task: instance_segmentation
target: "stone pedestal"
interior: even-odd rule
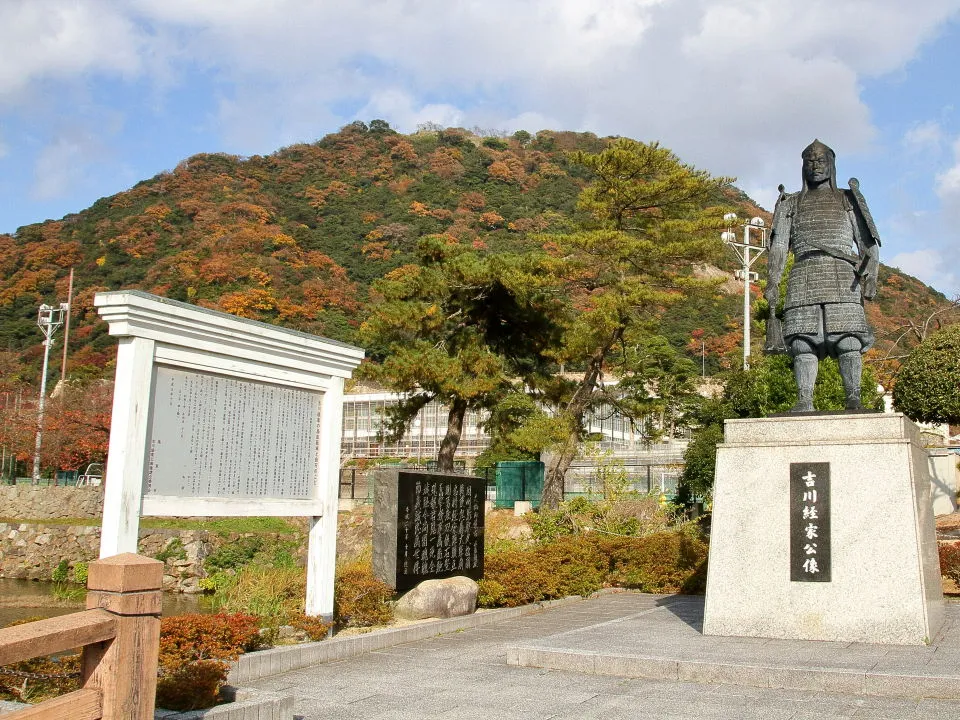
[[[724,443],[718,447],[714,501],[703,634],[873,643],[922,644],[931,642],[943,619],[943,604],[930,487],[929,460],[915,425],[901,414],[827,414],[819,415],[726,421]],[[828,574],[810,577],[798,569],[807,552],[822,561],[817,570]],[[819,494],[820,507],[802,505],[807,494],[801,475]],[[821,537],[805,538],[801,533],[813,523]],[[801,513],[821,515],[811,523],[800,519]]]

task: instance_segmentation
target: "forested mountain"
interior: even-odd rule
[[[410,260],[418,238],[436,234],[477,249],[520,251],[541,246],[543,233],[569,231],[576,223],[576,200],[591,174],[570,159],[570,150],[597,152],[611,141],[588,133],[542,131],[535,136],[522,131],[509,138],[486,136],[461,129],[427,129],[411,135],[397,134],[385,122],[353,123],[315,143],[290,146],[267,156],[240,157],[203,153],[77,214],[20,228],[14,235],[0,235],[0,352],[38,369],[42,338],[35,325],[38,304],[65,302],[70,267],[76,272],[70,345],[70,369],[73,376],[100,376],[114,358],[114,343],[92,306],[97,291],[133,288],[350,342],[364,316],[370,283]],[[741,335],[740,285],[731,281],[719,299],[690,301],[669,310],[663,335],[699,362],[703,353],[708,373],[736,362]],[[880,338],[895,338],[900,327],[924,318],[946,298],[899,271],[883,268],[878,302],[867,306]],[[756,214],[771,219],[734,186],[715,203],[729,206],[745,218]],[[737,263],[731,251],[718,268],[702,268],[704,273],[730,276]],[[888,351],[882,340],[877,353]]]

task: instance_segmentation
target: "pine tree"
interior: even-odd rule
[[[617,406],[629,416],[636,417],[648,410],[655,399],[657,377],[669,364],[668,358],[652,356],[650,350],[664,347],[654,340],[663,311],[692,293],[710,290],[715,284],[696,277],[694,266],[715,258],[720,250],[719,234],[723,212],[719,207],[728,178],[716,178],[683,163],[666,148],[621,138],[599,153],[576,152],[573,157],[597,177],[582,193],[577,206],[586,218],[578,232],[547,238],[556,272],[564,280],[571,307],[564,326],[564,343],[556,358],[570,367],[583,366],[582,376],[572,385],[552,422],[550,434],[563,440],[554,443],[547,468],[543,496],[544,506],[555,507],[562,500],[564,474],[579,450],[589,412],[604,402]],[[611,374],[619,379],[617,389],[606,387],[603,379]]]
[[[361,374],[402,395],[401,401],[390,409],[386,427],[393,438],[401,436],[420,409],[434,399],[449,408],[447,430],[438,454],[438,470],[451,471],[467,410],[487,410],[516,385],[535,374],[544,373],[545,349],[554,341],[555,327],[548,321],[556,299],[550,291],[549,278],[536,256],[482,253],[443,235],[426,237],[418,243],[417,264],[404,265],[373,284],[375,298],[369,318],[361,325],[360,336],[368,345],[375,360],[361,368]]]

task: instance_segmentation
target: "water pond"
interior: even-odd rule
[[[0,628],[13,621],[29,617],[51,617],[84,610],[83,601],[65,601],[55,598],[52,592],[53,584],[48,582],[0,578]],[[163,593],[163,616],[197,612],[205,613],[214,612],[208,597],[199,595],[188,595],[180,593]]]

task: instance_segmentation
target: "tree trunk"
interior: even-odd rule
[[[565,488],[565,474],[576,455],[580,442],[578,427],[572,427],[566,439],[557,452],[550,457],[549,464],[545,472],[544,483],[541,501],[541,507],[552,510],[557,509],[559,503],[563,501]]]
[[[467,402],[459,398],[451,405],[448,416],[447,432],[441,443],[438,455],[438,462],[437,469],[441,472],[454,472],[454,455],[461,439],[463,423],[467,409]]]

